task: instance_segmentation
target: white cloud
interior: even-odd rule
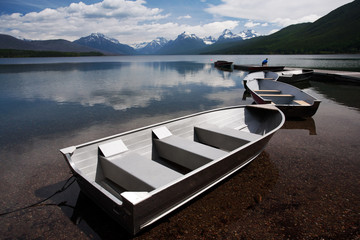
[[[281,29],[274,29],[272,30],[268,33],[269,35],[275,33],[279,31]]]
[[[74,40],[94,32],[100,32],[111,37],[118,39],[121,43],[130,44],[153,40],[159,36],[173,39],[183,31],[191,32],[201,37],[219,35],[225,28],[233,30],[239,27],[239,23],[245,19],[249,19],[244,27],[251,28],[258,26],[268,28],[267,22],[271,24],[273,28],[281,28],[290,24],[313,21],[351,0],[334,0],[330,1],[320,0],[287,1],[279,0],[264,1],[256,0],[221,0],[221,4],[210,6],[205,10],[217,16],[213,22],[205,18],[203,23],[196,23],[189,25],[176,22],[176,18],[170,22],[170,14],[166,14],[164,9],[146,7],[146,0],[136,0],[132,1],[122,0],[104,0],[95,4],[73,3],[68,6],[54,9],[47,8],[39,12],[33,12],[26,14],[17,13],[0,15],[0,32],[29,39],[52,39],[61,38],[69,40]],[[183,14],[179,19],[193,19],[190,15]],[[238,20],[228,21],[221,16],[238,18]]]
[[[116,0],[106,0],[92,5],[87,5],[81,2],[72,4],[68,6],[55,9],[45,9],[40,12],[32,12],[24,15],[17,13],[9,15],[0,15],[0,32],[12,34],[13,33],[21,33],[22,36],[31,39],[39,39],[62,38],[73,40],[93,32],[101,32],[116,36],[123,35],[127,36],[132,30],[137,30],[141,23],[148,22],[154,22],[169,16],[161,14],[162,10],[157,8],[148,8],[144,5],[145,1],[141,0],[134,1]]]
[[[225,28],[233,29],[240,23],[237,21],[219,21],[203,24],[189,25],[168,21],[164,21],[171,15],[167,14],[162,14],[163,10],[158,8],[149,8],[145,6],[146,2],[142,0],[131,1],[119,0],[104,0],[101,2],[88,5],[82,2],[77,3],[73,3],[68,6],[55,9],[45,9],[39,12],[32,12],[24,15],[17,13],[9,15],[0,15],[0,32],[18,37],[37,40],[46,39],[55,39],[60,38],[70,40],[75,40],[94,32],[100,32],[104,34],[117,39],[122,43],[129,44],[137,43],[152,40],[159,36],[171,39],[175,38],[184,31],[188,31],[199,36],[206,36],[220,34]],[[187,19],[191,18],[190,14],[180,17]]]
[[[228,29],[232,30],[238,26],[240,22],[236,21],[224,21],[220,22],[214,22],[206,24],[194,26],[187,25],[182,25],[181,28],[188,32],[193,33],[200,37],[220,35],[223,31],[224,29]]]
[[[185,15],[187,16],[181,16],[177,18],[179,19],[189,19],[193,18],[189,15]]]
[[[312,22],[325,15],[331,11],[343,5],[352,1],[353,0],[334,0],[330,1],[326,0],[311,0],[293,1],[273,0],[269,1],[257,0],[244,0],[240,1],[236,0],[222,0],[222,3],[218,5],[211,5],[205,10],[210,13],[219,16],[224,16],[236,18],[244,18],[252,20],[276,23],[282,26],[286,26],[290,24],[305,22]]]
[[[255,23],[252,21],[248,21],[244,26],[247,28],[252,28],[260,25],[260,23]]]

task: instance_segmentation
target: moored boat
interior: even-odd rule
[[[215,62],[214,61],[214,66],[216,67],[227,68],[231,68],[231,67],[233,63],[234,62],[231,62],[223,60],[219,60]]]
[[[313,74],[314,71],[310,69],[299,69],[295,70],[290,70],[279,72],[276,73],[279,75],[278,81],[289,83],[294,83],[298,82],[305,81],[309,80]]]
[[[250,93],[255,102],[259,104],[273,104],[277,107],[284,112],[285,116],[291,118],[304,118],[313,116],[316,112],[319,106],[321,101],[308,94],[301,90],[291,85],[282,82],[263,79],[256,79],[255,73],[247,75],[244,79],[244,84],[246,88]]]
[[[135,234],[147,226],[186,203],[243,167],[250,162],[260,154],[274,133],[284,124],[285,118],[282,112],[272,105],[249,105],[223,108],[202,112],[145,127],[75,146],[68,147],[61,150],[82,191],[86,194],[131,233]]]

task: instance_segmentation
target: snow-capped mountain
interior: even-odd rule
[[[136,43],[128,45],[130,46],[136,50],[142,49],[143,48],[148,44],[151,42],[143,42],[141,43]]]
[[[211,36],[207,36],[209,37],[204,37],[203,40],[206,45],[210,45],[215,43],[217,40],[217,39]]]
[[[150,42],[146,42],[139,44],[135,47],[134,48],[141,54],[152,54],[159,50],[169,42],[168,40],[162,37],[159,37],[154,40]]]
[[[93,33],[87,37],[86,40],[86,41],[91,42],[95,42],[103,39],[106,40],[107,40],[116,44],[119,44],[119,41],[116,39],[108,37],[101,33]]]
[[[238,34],[242,37],[243,40],[250,39],[256,37],[260,36],[259,35],[258,32],[257,34],[255,30],[248,29],[250,30],[243,31]]]
[[[155,53],[160,54],[191,54],[195,53],[195,51],[199,50],[207,46],[202,39],[193,34],[186,32],[181,33],[183,34],[178,35],[178,36],[175,40],[171,41],[170,41],[158,51]]]
[[[178,40],[178,41],[188,39],[199,40],[201,39],[194,34],[192,34],[188,32],[184,31],[182,34],[178,35],[177,39],[175,39],[175,41]]]
[[[258,35],[254,30],[249,30],[243,31],[238,34],[236,34],[232,33],[229,29],[225,29],[221,35],[219,37],[216,43],[220,43],[233,41],[237,41],[246,40],[255,37],[259,36]]]
[[[236,34],[232,33],[229,29],[225,29],[221,35],[219,37],[217,41],[217,43],[221,42],[230,41],[234,41],[243,40],[242,36],[240,34]]]
[[[79,39],[74,41],[74,43],[76,43],[80,45],[91,47],[99,50],[105,53],[111,54],[130,55],[136,54],[136,51],[131,47],[127,45],[123,44],[122,44],[117,40],[113,38],[108,37],[103,34],[99,33],[93,33],[87,37],[83,37]]]

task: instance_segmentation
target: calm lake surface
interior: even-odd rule
[[[269,58],[270,65],[282,65],[294,67],[360,71],[360,55],[273,55],[269,56],[253,55],[207,56],[135,56],[113,57],[1,59],[0,60],[0,214],[32,204],[46,198],[61,188],[71,174],[58,149],[79,144],[125,131],[196,112],[220,107],[252,103],[253,99],[245,97],[242,81],[247,73],[241,71],[225,72],[212,67],[215,60],[227,60],[239,64],[259,64],[265,57]],[[315,117],[305,120],[287,121],[282,129],[276,133],[263,153],[247,167],[237,173],[230,179],[159,222],[137,237],[137,239],[227,239],[231,238],[262,239],[360,239],[360,161],[357,153],[360,148],[360,85],[332,84],[325,80],[320,82],[310,81],[298,87],[323,101]],[[70,188],[46,201],[44,205],[1,216],[0,231],[4,238],[36,239],[110,239],[129,238],[124,231],[86,197],[80,193],[78,186],[75,182]]]

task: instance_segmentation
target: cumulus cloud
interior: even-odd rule
[[[315,1],[311,0],[293,1],[273,0],[269,1],[257,0],[244,0],[240,1],[236,0],[221,0],[221,3],[217,5],[209,5],[206,11],[215,15],[237,18],[246,18],[252,20],[275,23],[284,26],[291,24],[303,22],[312,22],[325,15],[329,12],[343,5],[352,1],[353,0],[334,0],[330,1],[326,0],[319,0]]]
[[[193,18],[189,15],[185,15],[187,16],[181,16],[177,18],[179,19],[189,19]]]
[[[201,25],[194,26],[188,25],[182,25],[181,28],[188,32],[192,33],[196,33],[199,37],[212,36],[220,35],[223,31],[225,29],[233,30],[234,29],[239,25],[239,21],[234,21],[228,20],[230,21],[214,22],[210,23]]]
[[[73,3],[68,6],[55,9],[48,8],[38,12],[33,12],[25,14],[16,13],[8,15],[0,15],[0,32],[33,40],[52,39],[60,38],[70,40],[74,40],[94,32],[100,32],[104,34],[117,39],[122,43],[129,44],[152,40],[159,36],[165,37],[171,39],[176,38],[181,32],[186,31],[197,34],[199,36],[206,36],[219,34],[226,28],[233,29],[238,25],[238,21],[219,21],[210,23],[193,25],[182,24],[165,20],[169,18],[170,14],[163,14],[163,10],[158,8],[149,8],[145,5],[147,1],[141,0],[130,1],[122,0],[104,0],[101,2],[89,5],[82,2],[77,3]],[[179,18],[186,19],[190,19],[191,15],[186,15]]]
[[[260,23],[256,23],[252,21],[248,21],[244,26],[247,28],[252,28],[260,25]]]
[[[268,33],[269,35],[275,33],[279,31],[281,29],[274,29],[272,30]]]
[[[112,33],[116,35],[128,35],[134,29],[136,30],[140,24],[139,23],[156,21],[168,17],[168,15],[163,15],[161,9],[155,8],[149,8],[144,5],[146,1],[140,0],[133,1],[117,0],[103,0],[105,1],[89,5],[81,2],[77,3],[73,3],[68,6],[55,9],[45,9],[39,12],[32,12],[24,15],[17,13],[9,15],[0,15],[0,31],[4,33],[15,34],[21,33],[23,37],[34,39],[65,38],[69,40],[74,40],[81,36],[94,32]]]

